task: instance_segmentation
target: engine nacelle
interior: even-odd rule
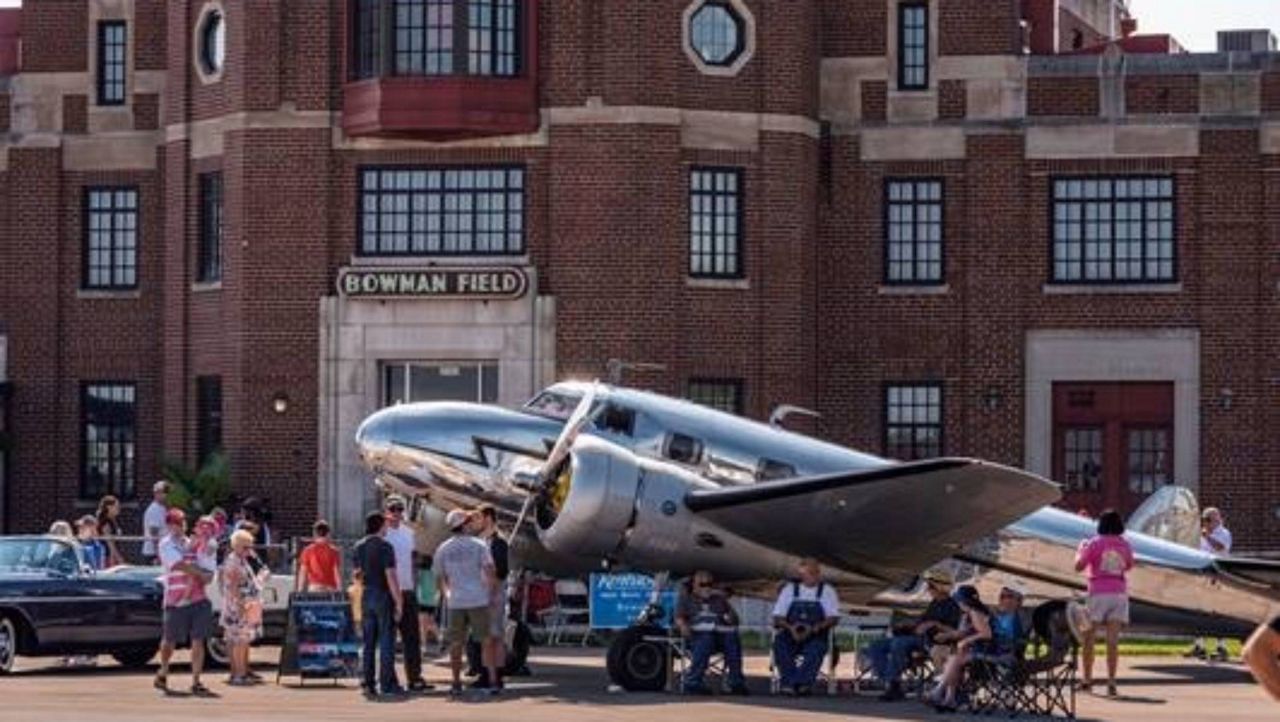
[[[539,538],[543,545],[553,553],[574,556],[600,558],[610,557],[622,546],[626,531],[632,524],[640,478],[636,457],[629,451],[589,436],[581,436],[575,444],[569,462],[555,482],[550,494],[538,511]]]

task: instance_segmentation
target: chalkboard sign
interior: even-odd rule
[[[630,626],[651,602],[654,584],[654,578],[641,574],[591,574],[590,578],[589,615],[591,629],[623,629]],[[659,624],[669,629],[673,619],[677,595],[675,589],[664,589],[658,601],[665,611]]]
[[[355,634],[351,604],[343,592],[298,592],[290,595],[286,633],[282,647],[277,679],[282,675],[297,675],[304,679],[311,678],[337,679],[356,677],[360,674],[359,658],[360,644]]]

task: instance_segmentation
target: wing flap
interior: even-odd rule
[[[1010,523],[1060,498],[1059,486],[1030,473],[992,463],[966,459],[939,459],[858,471],[761,483],[732,489],[690,492],[685,499],[686,506],[729,532],[797,556],[812,556],[829,565],[871,576],[891,584],[902,582]]]

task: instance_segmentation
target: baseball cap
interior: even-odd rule
[[[181,524],[185,522],[185,514],[182,509],[176,508],[171,508],[166,511],[165,520],[166,525]]]
[[[923,576],[924,581],[935,585],[936,586],[948,589],[952,587],[954,582],[951,574],[943,569],[929,569]]]
[[[387,497],[384,504],[384,509],[389,510],[397,509],[404,510],[406,503],[404,497],[397,494],[392,494]]]
[[[168,482],[164,480],[159,480],[154,483],[152,489],[153,493],[158,492],[168,492],[170,486]]]
[[[465,525],[470,520],[470,515],[466,510],[456,509],[449,512],[446,516],[446,525],[451,530],[456,531]]]

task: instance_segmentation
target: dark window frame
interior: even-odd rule
[[[726,166],[694,165],[689,168],[687,179],[688,194],[687,199],[688,227],[688,273],[691,278],[712,279],[743,279],[746,274],[746,230],[745,226],[746,172],[742,167]],[[713,208],[718,197],[731,195],[714,189],[717,179],[720,174],[731,174],[735,176],[736,190],[731,194],[736,204],[734,216],[736,228],[733,240],[735,246],[731,255],[735,260],[733,271],[697,270],[696,265],[697,258],[706,257],[713,268],[719,255],[714,249],[714,242],[721,231],[716,226],[720,217]],[[694,227],[695,214],[694,201],[697,196],[709,196],[712,200],[711,222],[712,221],[711,239],[713,250],[700,254],[694,251],[695,234]],[[700,173],[711,174],[713,189],[699,191],[694,189],[694,176]]]
[[[930,83],[930,69],[929,65],[930,45],[930,15],[928,2],[920,0],[908,0],[898,4],[898,90],[903,91],[915,91],[928,90]],[[908,53],[906,22],[908,11],[918,10],[922,12],[924,19],[922,42],[918,49],[923,56],[920,64],[908,63]],[[909,83],[906,78],[908,69],[920,68],[922,79],[920,83]]]
[[[1180,282],[1179,224],[1178,181],[1175,174],[1171,172],[1166,174],[1142,174],[1054,175],[1049,177],[1047,220],[1048,233],[1047,276],[1050,284],[1069,286],[1100,286],[1174,284]],[[1087,250],[1086,226],[1089,222],[1082,207],[1079,224],[1081,228],[1079,242],[1081,249],[1078,261],[1064,260],[1078,266],[1080,277],[1075,279],[1058,277],[1056,247],[1059,241],[1057,235],[1057,210],[1060,203],[1075,203],[1083,206],[1091,200],[1083,195],[1078,199],[1059,200],[1057,194],[1058,184],[1063,182],[1108,182],[1112,184],[1110,253],[1111,278],[1088,278],[1086,274]],[[1116,248],[1118,241],[1115,230],[1118,223],[1115,210],[1119,202],[1136,202],[1142,207],[1138,223],[1140,237],[1131,241],[1136,242],[1140,252],[1139,261],[1140,277],[1117,278],[1115,272],[1117,264]],[[1150,241],[1147,235],[1146,203],[1167,201],[1170,205],[1171,234],[1169,240],[1170,275],[1152,277],[1147,274],[1147,246]],[[1135,198],[1117,199],[1114,192],[1116,182],[1169,182],[1169,195],[1143,196]]]
[[[364,165],[357,167],[357,199],[355,256],[363,258],[410,257],[475,257],[510,258],[522,256],[528,252],[529,174],[527,167],[519,164],[497,164],[493,165]],[[366,172],[401,172],[420,172],[502,171],[505,175],[515,171],[521,172],[519,194],[521,198],[519,240],[519,247],[511,250],[509,237],[512,232],[509,227],[504,228],[503,235],[508,237],[503,243],[505,250],[498,251],[475,250],[475,238],[471,240],[472,250],[444,250],[443,220],[440,233],[441,250],[414,251],[412,245],[412,226],[409,231],[410,237],[407,251],[370,251],[366,249],[364,237],[365,207],[364,203],[366,192],[381,194],[387,192],[380,188],[372,191],[366,187]],[[479,229],[475,222],[478,209],[474,199],[471,206],[471,230],[474,235]],[[442,194],[447,189],[442,176],[440,189],[430,189]],[[511,195],[510,176],[506,175],[508,185],[505,192]],[[411,195],[414,191],[403,191],[393,190],[392,193],[407,193]],[[382,233],[380,224],[374,235]],[[445,209],[442,200],[441,213]],[[412,219],[412,207],[409,212]]]
[[[915,177],[891,176],[885,178],[883,184],[883,245],[882,281],[885,285],[904,286],[940,286],[946,284],[947,270],[947,225],[946,200],[947,189],[945,177]],[[894,279],[891,273],[893,263],[890,250],[894,243],[906,244],[906,241],[891,241],[892,208],[896,205],[910,206],[912,211],[913,238],[910,242],[913,252],[911,264],[913,277]],[[932,245],[932,241],[921,241],[917,236],[920,224],[915,209],[934,205],[939,208],[939,239],[937,243],[939,248],[938,273],[936,278],[920,279],[917,274],[919,261],[918,254],[921,246]],[[912,201],[891,201],[892,186],[896,184],[912,184]],[[916,195],[921,184],[938,184],[938,201],[920,201]]]
[[[98,106],[118,106],[125,105],[127,101],[128,67],[128,35],[127,22],[123,20],[98,21],[97,34],[97,59],[96,98]],[[118,46],[120,57],[118,63],[108,57],[108,50]],[[118,81],[107,80],[109,68],[118,66]],[[118,43],[109,40],[109,32],[118,30],[123,34]]]
[[[733,66],[746,51],[746,40],[747,28],[746,21],[728,0],[707,0],[689,15],[689,44],[694,54],[701,62],[710,67],[725,68]],[[723,60],[715,61],[709,59],[702,55],[694,41],[694,25],[700,13],[712,7],[718,7],[724,10],[735,26],[736,42],[734,48]]]
[[[745,385],[743,379],[726,377],[690,377],[686,383],[685,398],[691,402],[709,408],[741,416],[745,414]],[[710,387],[732,388],[734,408],[730,410],[714,405],[704,403],[694,398],[694,388],[699,385]]]
[[[198,217],[196,281],[200,283],[212,283],[221,281],[223,274],[223,253],[225,234],[225,208],[224,181],[222,172],[218,170],[199,174],[197,183],[198,191]]]
[[[85,186],[82,195],[82,230],[81,288],[85,290],[129,291],[138,289],[140,268],[139,259],[139,247],[141,243],[141,195],[137,186],[133,185],[117,186]],[[95,193],[109,193],[112,199],[111,207],[100,211],[109,214],[111,221],[109,229],[110,241],[106,252],[110,258],[106,272],[113,280],[106,283],[90,283],[93,269],[91,243],[93,210],[91,206],[91,199]],[[134,219],[132,248],[116,246],[116,220],[119,214],[133,212]],[[115,195],[119,192],[133,192],[133,205],[132,210],[115,208]],[[114,282],[117,265],[121,269],[133,268],[132,283]],[[132,253],[132,263],[116,264],[116,254]]]
[[[908,424],[900,423],[890,424],[890,389],[938,389],[938,421],[937,425],[938,453],[936,457],[922,456],[912,456],[916,460],[943,457],[946,453],[946,399],[945,382],[937,380],[902,380],[883,383],[881,393],[882,451],[887,458],[901,458],[890,455],[890,427],[899,427],[913,429],[920,427],[933,427],[933,424],[915,422]],[[918,446],[913,432],[911,446],[913,453]]]
[[[197,54],[201,69],[206,75],[213,76],[221,73],[224,69],[226,59],[227,19],[226,14],[221,8],[213,7],[203,14],[200,20],[200,24],[197,36]],[[224,57],[221,62],[217,61],[214,43],[215,34],[220,31],[222,36]]]
[[[430,25],[426,15],[433,0],[353,0],[348,8],[351,21],[349,75],[353,81],[386,77],[424,77],[431,78],[462,77],[500,79],[518,78],[525,75],[527,50],[524,37],[527,7],[525,0],[452,0],[452,27]],[[398,20],[400,3],[423,8],[422,24],[410,28],[421,33],[421,48],[405,50]],[[450,67],[447,72],[428,72],[432,33],[447,32],[452,40],[449,50]],[[420,52],[421,67],[404,72],[400,68],[400,58],[412,58],[414,52]],[[477,17],[487,10],[489,24],[473,31],[473,9]],[[479,43],[471,42],[486,30],[484,50],[478,49]]]
[[[136,494],[137,478],[139,413],[138,386],[136,381],[101,379],[81,381],[79,385],[79,477],[76,496],[81,500],[98,500],[102,495],[111,494],[121,499],[131,498]],[[127,424],[131,432],[128,439],[111,439],[106,442],[110,446],[116,444],[132,444],[132,462],[122,473],[120,479],[104,478],[102,489],[89,489],[90,454],[89,449],[89,401],[90,391],[95,388],[117,389],[126,387],[132,391],[131,407]],[[120,420],[112,419],[96,425],[115,427],[126,426]],[[110,448],[108,448],[108,459],[115,458]],[[124,449],[120,449],[121,459],[125,458]]]

